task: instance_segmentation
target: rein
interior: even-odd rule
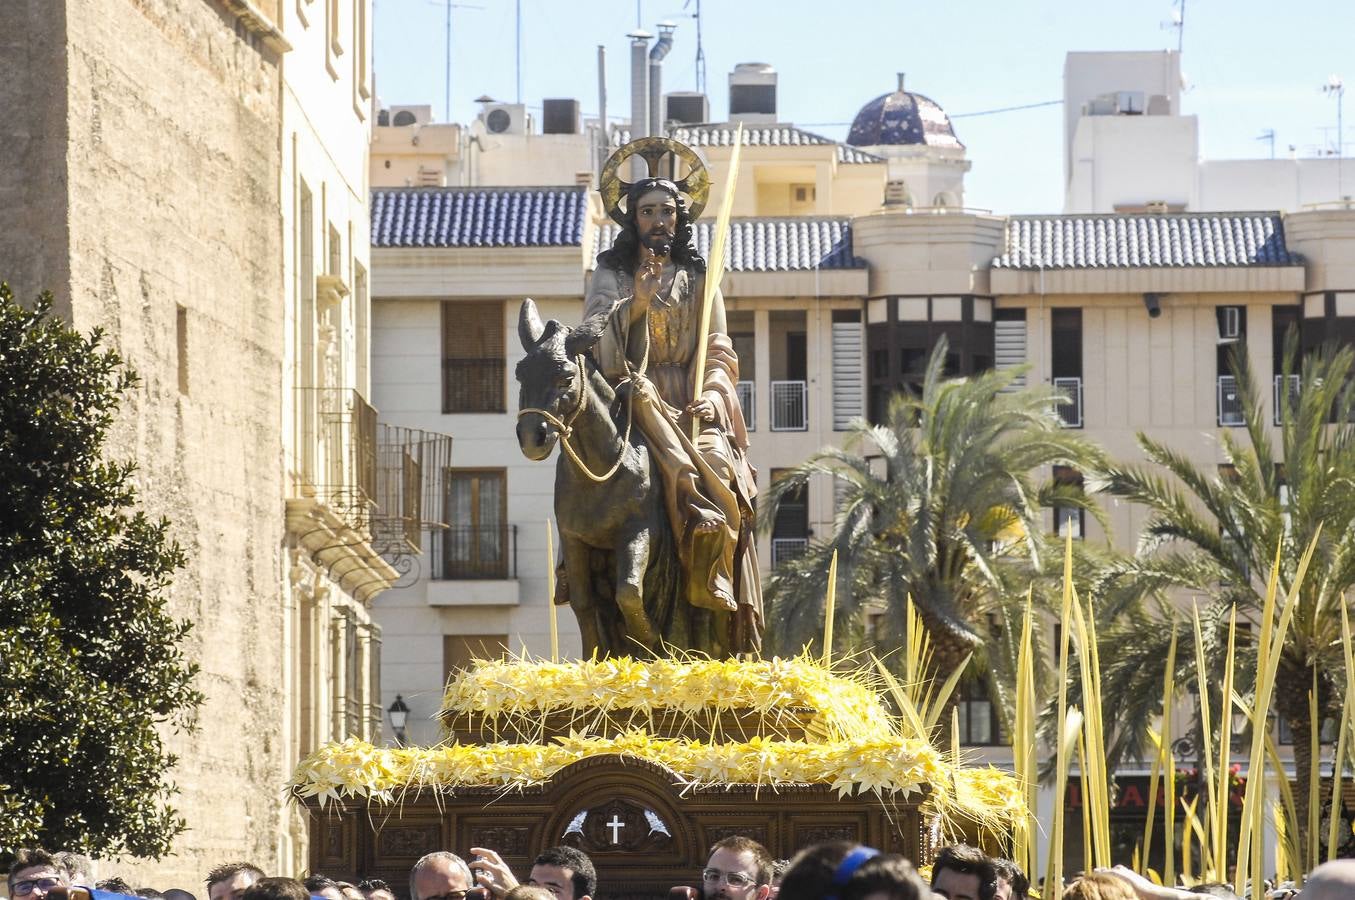
[[[566,453],[585,476],[595,483],[604,483],[611,479],[619,469],[624,459],[625,448],[629,444],[633,419],[634,390],[629,393],[627,399],[627,420],[621,448],[616,461],[608,471],[600,476],[593,473],[569,443],[569,439],[573,433],[572,425],[584,408],[587,379],[584,357],[581,352],[575,359],[580,381],[577,401],[573,408],[562,420],[547,410],[536,408],[524,408],[517,411],[518,418],[528,414],[538,414],[556,429],[561,445]],[[632,379],[644,370],[643,363],[639,373],[632,373]]]

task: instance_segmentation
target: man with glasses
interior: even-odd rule
[[[473,885],[471,872],[466,862],[456,854],[446,851],[436,851],[426,855],[417,861],[410,872],[410,900],[463,900]]]
[[[7,884],[9,896],[13,900],[42,900],[53,888],[69,886],[69,882],[55,855],[40,849],[19,849],[10,867]]]
[[[759,843],[744,836],[732,836],[719,841],[712,846],[707,864],[702,872],[703,894],[704,900],[769,900],[773,861],[769,852]]]

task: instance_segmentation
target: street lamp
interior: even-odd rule
[[[1335,96],[1337,101],[1337,126],[1336,149],[1338,160],[1338,199],[1346,201],[1343,188],[1343,125],[1342,121],[1344,86],[1342,77],[1337,74],[1331,74],[1323,88],[1324,93]]]
[[[404,702],[401,695],[397,694],[395,700],[387,710],[391,727],[394,733],[397,746],[404,746],[406,742],[406,734],[405,729],[409,712],[409,708]]]

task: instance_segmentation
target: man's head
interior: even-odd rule
[[[667,255],[675,262],[692,266],[699,272],[705,272],[705,262],[692,245],[693,231],[689,209],[674,182],[659,178],[645,178],[635,183],[628,193],[623,225],[610,249],[599,255],[599,262],[632,275],[644,257],[642,246],[653,252],[663,256],[663,247],[668,246]]]
[[[65,874],[69,885],[90,886],[94,883],[93,872],[93,863],[89,857],[80,853],[68,851],[63,851],[52,854],[57,865]]]
[[[1028,900],[1029,894],[1029,880],[1023,871],[1014,861],[1003,858],[996,858],[992,860],[997,871],[998,881],[996,896],[997,900]]]
[[[1355,895],[1355,860],[1344,859],[1323,863],[1313,870],[1306,881],[1300,896],[1304,900],[1346,900]]]
[[[779,900],[821,900],[827,896],[839,900],[919,900],[927,896],[925,886],[910,863],[898,854],[884,854],[849,841],[832,841],[811,846],[800,852],[792,861],[781,882]]]
[[[192,893],[182,889],[174,888],[169,888],[164,891],[165,900],[198,900]]]
[[[208,900],[242,900],[244,891],[255,882],[264,877],[263,871],[258,867],[246,862],[237,862],[219,866],[211,870],[206,877],[206,883],[208,890]]]
[[[410,872],[410,900],[463,900],[465,894],[473,885],[470,869],[462,858],[448,851],[435,851],[424,856],[415,863]]]
[[[1137,891],[1122,879],[1109,874],[1098,872],[1092,872],[1084,875],[1067,887],[1062,894],[1062,900],[1138,900]]]
[[[385,880],[374,878],[361,880],[357,886],[367,900],[396,900],[393,890]]]
[[[586,900],[596,892],[597,878],[594,866],[588,856],[581,851],[567,846],[559,846],[548,849],[535,858],[527,884],[547,889],[558,900]]]
[[[344,900],[366,900],[365,895],[359,890],[357,886],[349,882],[340,881],[335,884]]]
[[[326,900],[346,900],[339,883],[322,874],[313,873],[304,880],[303,884],[310,896],[322,897]]]
[[[95,885],[95,889],[107,892],[125,895],[134,895],[134,890],[130,883],[118,876],[114,876],[109,878],[98,881]]]
[[[706,866],[702,871],[703,895],[708,900],[768,900],[772,874],[772,859],[770,853],[759,843],[744,836],[731,836],[713,844]]]
[[[931,889],[933,893],[948,900],[995,900],[997,892],[997,872],[992,860],[978,849],[964,844],[957,844],[941,849],[934,862]]]
[[[41,900],[54,888],[69,885],[68,877],[56,855],[40,849],[19,849],[10,867],[7,881],[9,897],[15,900]]]
[[[242,900],[308,900],[310,893],[302,882],[295,879],[282,877],[260,878],[248,887],[242,895]]]

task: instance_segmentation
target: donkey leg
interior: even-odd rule
[[[583,658],[589,658],[596,652],[601,656],[611,649],[600,644],[598,620],[589,562],[591,549],[579,540],[566,536],[562,538],[564,560],[569,586],[569,601],[580,628]]]
[[[654,649],[659,639],[654,626],[644,604],[644,579],[649,557],[650,532],[642,528],[634,532],[629,539],[618,545],[614,552],[615,564],[616,603],[625,621],[627,637],[649,649]]]

